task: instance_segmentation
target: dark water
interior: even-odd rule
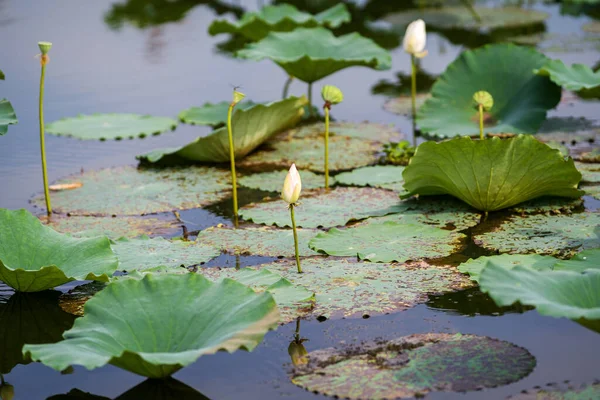
[[[54,42],[46,82],[46,120],[51,121],[80,113],[128,112],[172,116],[193,105],[230,99],[231,85],[241,85],[250,99],[257,101],[268,101],[279,98],[287,75],[268,60],[259,63],[236,60],[217,52],[216,45],[226,40],[227,36],[209,37],[205,31],[218,10],[241,7],[251,10],[260,6],[257,2],[210,3],[193,0],[172,1],[173,8],[189,9],[187,16],[175,15],[176,22],[141,29],[126,23],[117,31],[105,21],[113,8],[110,1],[83,2],[75,0],[0,0],[0,66],[8,79],[0,84],[0,96],[11,100],[21,122],[0,139],[0,207],[13,208],[28,207],[27,200],[41,189],[37,123],[37,97],[39,69],[37,41],[44,40]],[[311,340],[305,344],[309,350],[380,337],[389,338],[420,332],[459,332],[493,336],[527,348],[537,358],[537,365],[532,374],[517,383],[499,388],[465,394],[437,393],[427,397],[433,399],[501,399],[525,389],[558,381],[589,382],[600,377],[600,336],[568,320],[543,317],[532,311],[504,314],[491,305],[486,297],[471,293],[432,297],[429,303],[401,313],[367,319],[317,322],[303,320],[300,333]],[[220,354],[201,358],[197,363],[177,373],[174,377],[213,399],[308,399],[316,396],[290,384],[286,374],[290,364],[286,348],[293,337],[294,323],[267,335],[264,342],[252,353]],[[134,155],[156,148],[184,144],[200,134],[209,132],[207,128],[179,126],[177,131],[148,139],[118,142],[86,142],[47,136],[47,146],[50,180],[88,169],[135,163]],[[76,388],[113,399],[143,381],[140,377],[110,366],[90,372],[78,367],[70,374],[62,375],[41,364],[17,365],[4,379],[15,386],[16,399],[43,399]],[[408,74],[409,58],[399,47],[392,50],[393,70],[380,72],[364,68],[353,68],[337,73],[323,82],[337,85],[344,90],[345,101],[335,108],[335,117],[342,120],[393,123],[410,136],[410,121],[381,110],[386,96],[371,95],[374,88],[384,80],[397,85],[396,73]],[[49,330],[62,326],[65,316],[48,311],[41,320],[26,320],[33,314],[14,310],[14,317],[2,320],[2,335],[1,358],[23,328],[31,326]],[[439,74],[464,48],[436,34],[429,34],[429,56],[423,60],[423,69],[430,74]],[[582,24],[591,20],[586,16],[560,16],[558,5],[535,6],[552,14],[546,25],[547,32],[568,34],[580,32]],[[208,211],[191,211],[181,215],[197,229],[227,221],[217,206]],[[598,118],[598,102],[579,101],[573,106],[562,105],[549,115]],[[551,54],[566,61],[594,65],[598,60],[598,51]],[[223,256],[210,265],[248,265],[256,263],[255,259]],[[369,10],[373,16],[382,8],[404,7],[402,2],[372,2]],[[291,94],[304,94],[306,85],[294,81]],[[156,1],[129,1],[147,11],[149,3],[160,3]],[[139,399],[147,398],[142,389]]]

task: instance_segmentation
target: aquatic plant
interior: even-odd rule
[[[227,123],[227,119],[229,108],[231,102],[225,101],[213,104],[211,103],[206,103],[200,107],[192,107],[182,111],[178,115],[179,120],[185,124],[196,125],[206,125],[211,126],[214,128],[219,127]],[[236,104],[235,109],[238,110],[253,107],[257,103],[247,100]]]
[[[325,115],[325,141],[324,146],[325,150],[324,159],[325,183],[325,188],[329,189],[329,136],[330,114],[330,109],[332,105],[338,104],[343,101],[343,93],[337,87],[330,85],[326,85],[322,88],[321,95],[325,103],[323,107]]]
[[[483,140],[484,138],[484,112],[489,112],[492,108],[494,103],[493,98],[488,92],[484,91],[478,91],[472,96],[479,114],[479,127],[480,139]]]
[[[301,193],[302,185],[300,176],[296,168],[295,164],[292,164],[285,179],[281,195],[282,199],[288,203],[288,209],[290,210],[290,214],[294,239],[295,255],[298,273],[302,273],[299,256],[298,239],[294,210],[297,205],[297,202]]]
[[[4,380],[4,378],[0,373],[0,399],[5,400],[13,400],[15,392],[14,391],[14,386],[13,386]]]
[[[228,110],[227,119],[227,126],[229,146],[229,155],[231,172],[231,176],[233,199],[233,214],[237,224],[238,210],[237,187],[236,177],[235,158],[235,151],[233,138],[232,123],[232,116],[233,110],[237,103],[244,99],[245,95],[234,88],[233,95],[233,99],[229,106]]]
[[[577,91],[583,89],[592,89],[600,86],[600,72],[596,72],[586,65],[582,64],[574,64],[570,66],[566,66],[561,60],[549,60],[547,64],[533,72],[543,76],[548,76],[552,81],[566,89]]]
[[[11,104],[7,99],[0,99],[0,136],[6,134],[8,129],[8,125],[15,124],[19,121],[18,120]],[[6,75],[0,70],[0,80],[4,80]]]
[[[45,72],[49,59],[48,53],[52,46],[52,43],[48,42],[37,42],[41,52],[40,60],[41,72],[39,94],[39,119],[40,141],[41,158],[43,178],[44,192],[47,216],[51,216],[52,212],[51,201],[48,186],[48,181],[46,160],[45,139],[44,131],[45,127],[43,108],[44,92]]]
[[[414,155],[416,148],[410,144],[410,142],[406,140],[404,140],[397,142],[393,142],[387,143],[383,145],[383,152],[385,153],[385,157],[382,157],[382,161],[384,164],[401,165],[408,165],[409,161]]]
[[[411,56],[411,100],[413,127],[414,128],[417,114],[416,101],[417,91],[416,75],[417,69],[415,59],[425,57],[429,53],[425,50],[426,42],[426,28],[424,20],[420,19],[410,23],[406,31],[403,41],[403,49]],[[416,146],[416,132],[413,128],[413,145]]]

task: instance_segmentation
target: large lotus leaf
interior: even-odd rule
[[[243,176],[237,180],[239,185],[254,189],[272,192],[280,192],[282,189],[283,183],[288,172],[287,170],[282,170],[278,171],[266,172]],[[309,171],[302,171],[301,175],[302,183],[302,189],[306,190],[322,188],[325,186],[325,180],[323,175],[319,175]],[[330,177],[329,182],[331,186],[335,183],[335,178]]]
[[[593,183],[600,183],[600,163],[584,163],[576,162],[575,164],[577,168],[582,174],[582,182]]]
[[[535,71],[538,75],[549,76],[552,81],[566,89],[576,91],[583,89],[591,89],[600,86],[600,72],[594,72],[589,66],[582,64],[574,64],[569,67],[564,64],[561,60],[551,60],[541,68]]]
[[[266,227],[235,229],[223,227],[212,227],[201,231],[198,235],[197,241],[201,243],[205,246],[213,246],[218,249],[237,255],[256,255],[274,257],[295,257],[293,231],[290,229],[277,229]],[[309,248],[308,243],[319,231],[311,229],[297,229],[298,237],[300,256],[310,256],[318,254]]]
[[[302,118],[307,100],[303,97],[291,97],[287,99],[266,104],[257,104],[251,107],[236,111],[232,118],[232,129],[236,161],[244,157],[272,136],[280,131],[296,124]],[[152,163],[160,160],[167,155],[172,155],[197,162],[230,162],[228,131],[226,126],[214,131],[208,136],[200,137],[180,148],[159,149],[136,158],[146,160]]]
[[[538,270],[552,270],[559,261],[558,259],[550,256],[544,256],[536,254],[520,255],[522,254],[501,254],[503,255],[488,256],[484,256],[474,259],[470,259],[458,266],[459,271],[469,274],[471,279],[478,282],[480,277],[481,272],[487,265],[492,264],[498,265],[508,269],[518,266],[522,266]]]
[[[337,257],[313,257],[301,259],[303,274],[298,274],[295,260],[283,260],[246,269],[258,271],[264,269],[282,276],[298,287],[302,287],[315,294],[315,305],[310,314],[316,318],[331,318],[362,317],[401,311],[427,301],[428,295],[463,289],[474,285],[454,268],[447,266],[430,265],[422,261],[406,264],[390,264],[363,262]],[[234,268],[206,268],[201,271],[212,276],[233,277],[236,272]]]
[[[271,6],[266,6],[257,12],[249,12],[244,14],[240,20],[236,23],[223,19],[213,21],[209,27],[209,34],[214,36],[222,33],[239,34],[248,38],[253,41],[258,41],[264,38],[271,32],[288,32],[300,27],[313,27],[325,25],[331,28],[336,28],[345,23],[350,21],[351,16],[346,7],[342,2],[316,15],[300,11],[294,6],[287,4],[282,4]]]
[[[37,293],[15,293],[6,301],[0,301],[0,334],[2,338],[0,342],[0,374],[8,374],[18,364],[27,364],[31,361],[23,356],[21,350],[24,344],[30,344],[53,343],[61,340],[64,331],[71,328],[75,320],[74,316],[63,311],[57,304],[58,298],[61,293],[57,291],[45,291]]]
[[[524,391],[517,395],[508,397],[507,400],[590,400],[600,398],[600,383],[596,382],[593,384],[576,387],[572,386],[567,380],[562,386],[555,383],[547,385],[543,388],[536,387],[535,389]]]
[[[112,239],[117,239],[123,237],[137,237],[142,235],[157,236],[173,236],[181,231],[180,223],[174,219],[164,218],[140,217],[120,217],[116,218],[110,217],[76,216],[70,216],[52,215],[51,218],[41,217],[43,223],[62,233],[68,233],[76,237],[85,237],[106,236]]]
[[[481,273],[479,281],[482,291],[487,292],[499,306],[507,306],[519,301],[523,305],[535,306],[540,314],[556,317],[566,317],[572,319],[578,319],[595,320],[600,319],[600,270],[590,270],[583,273],[572,271],[537,271],[520,266],[510,269],[491,263],[490,262]]]
[[[330,122],[330,138],[333,136],[342,136],[377,141],[385,143],[394,140],[400,140],[405,137],[392,125],[390,125],[368,122],[355,123],[351,122]],[[323,138],[325,134],[325,126],[324,122],[317,122],[315,123],[301,126],[282,133],[282,137],[293,138],[291,137],[302,138]]]
[[[230,102],[225,101],[214,104],[206,103],[201,107],[192,107],[179,113],[178,118],[184,123],[194,125],[206,125],[215,127],[226,123]],[[243,110],[254,106],[256,104],[251,101],[242,101],[236,105],[234,111]]]
[[[364,219],[371,216],[381,216],[394,212],[388,208],[395,206],[399,201],[398,196],[393,192],[385,190],[368,188],[338,188],[328,191],[323,190],[314,195],[300,198],[300,206],[296,208],[295,215],[297,226],[307,228],[343,226],[349,221]],[[281,200],[252,204],[242,207],[239,211],[240,217],[258,224],[275,225],[281,227],[291,227],[290,213],[285,202]]]
[[[17,124],[18,120],[11,104],[8,100],[4,99],[0,99],[0,135],[6,134],[8,129],[8,125]]]
[[[275,328],[279,319],[279,313],[273,297],[267,293],[257,294],[251,289],[237,282],[227,279],[215,284],[199,274],[187,274],[182,276],[168,275],[153,276],[149,274],[140,280],[130,279],[113,282],[87,302],[84,316],[76,321],[72,329],[64,333],[64,341],[49,345],[26,345],[23,349],[24,355],[60,371],[72,365],[82,365],[89,369],[97,368],[109,363],[134,373],[153,378],[163,378],[194,362],[201,356],[223,350],[232,352],[241,348],[250,351],[258,345],[268,331]]]
[[[237,164],[243,168],[257,169],[274,168],[288,168],[294,162],[300,171],[307,170],[324,173],[324,145],[322,140],[306,137],[308,138],[290,138],[268,142],[267,147],[247,157]],[[380,143],[364,139],[342,136],[331,136],[329,140],[329,168],[330,172],[347,170],[368,165],[375,164],[379,158],[377,154],[381,148]]]
[[[366,186],[387,188],[391,184],[399,184],[403,183],[403,179],[402,174],[405,167],[401,166],[386,165],[384,166],[370,166],[356,169],[350,172],[346,172],[336,175],[336,181],[340,184],[352,186]]]
[[[315,28],[300,28],[290,32],[273,32],[259,42],[250,44],[236,54],[238,57],[250,59],[257,61],[267,58],[277,63],[290,75],[304,82],[311,83],[324,78],[342,69],[354,66],[364,66],[379,70],[391,69],[391,56],[388,51],[380,47],[373,41],[364,37],[357,33],[353,33],[337,37],[328,29],[317,27]]]
[[[34,216],[24,209],[13,211],[0,208],[0,280],[18,291],[27,292],[36,292],[52,288],[74,280],[92,280],[107,281],[117,267],[117,258],[111,249],[109,240],[105,237],[99,237],[87,239],[74,238],[68,235],[61,234],[44,225]]]
[[[296,367],[291,382],[310,391],[344,399],[376,399],[421,398],[431,392],[463,392],[495,387],[518,381],[532,372],[536,364],[535,357],[525,349],[508,342],[482,336],[457,334],[427,333],[407,336],[385,341],[367,342],[357,346],[319,350],[308,353],[308,364]]]
[[[309,245],[313,250],[336,256],[355,256],[360,259],[376,262],[404,262],[409,260],[428,259],[444,257],[456,252],[464,245],[466,235],[421,224],[399,223],[390,221],[379,224],[367,224],[341,230],[334,228],[325,233],[320,233],[310,241]]]
[[[148,136],[155,135],[175,129],[177,125],[177,121],[171,118],[132,114],[96,114],[92,115],[82,115],[72,118],[65,118],[46,125],[46,132],[56,135],[72,137],[83,140],[108,140],[112,139],[116,140],[142,138]]]
[[[143,271],[150,268],[159,267],[175,268],[196,266],[204,263],[220,255],[221,251],[215,247],[199,242],[190,242],[177,239],[175,240],[168,240],[161,237],[151,238],[144,236],[134,239],[120,238],[113,243],[112,247],[119,260],[119,270],[128,272],[137,271]]]
[[[529,135],[521,135],[508,139],[493,138],[484,140],[473,140],[467,136],[439,143],[425,142],[419,146],[403,174],[405,182],[404,187],[412,194],[424,195],[449,194],[462,200],[479,210],[492,211],[503,209],[525,201],[544,196],[555,196],[577,198],[584,194],[576,188],[582,176],[575,167],[572,159],[565,160],[559,151],[552,149]]]
[[[418,111],[417,122],[422,132],[441,137],[449,137],[461,135],[479,135],[479,117],[472,98],[475,92],[485,90],[493,96],[494,105],[484,118],[484,129],[486,133],[536,133],[545,119],[547,110],[554,108],[560,101],[561,89],[546,77],[535,75],[532,70],[543,67],[549,59],[532,49],[509,44],[496,44],[464,52],[449,66],[432,87],[432,96]],[[519,63],[507,63],[506,60],[519,60]]]
[[[600,249],[589,249],[581,252],[577,254],[569,260],[557,260],[558,262],[554,265],[554,270],[566,270],[580,272],[591,270],[595,269],[600,270]]]
[[[594,213],[583,213],[579,214],[546,216],[548,215],[530,215],[523,217],[515,216],[506,221],[492,231],[474,236],[474,242],[479,245],[488,249],[505,253],[532,253],[556,255],[567,255],[572,254],[576,251],[596,248],[600,248],[600,214]]]
[[[221,201],[230,196],[230,171],[210,167],[200,167],[149,169],[144,168],[140,169],[130,166],[88,171],[57,181],[61,183],[79,182],[83,184],[80,188],[52,193],[53,208],[55,212],[73,215],[139,215],[201,207]],[[37,206],[44,207],[44,198],[42,194],[31,201]]]

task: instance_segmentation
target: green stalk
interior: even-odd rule
[[[235,162],[234,148],[232,128],[232,114],[235,103],[233,102],[229,105],[227,123],[229,141],[230,159],[232,181],[233,201],[233,207],[234,217],[237,222],[238,212],[237,187],[236,177]]]
[[[482,140],[484,139],[483,124],[484,117],[483,110],[483,105],[481,104],[479,104],[479,121],[480,135],[480,139]]]
[[[294,204],[289,204],[290,211],[292,224],[294,240],[295,248],[295,255],[298,273],[302,273],[302,271],[300,263],[299,252],[298,239],[296,225],[294,211]]]
[[[39,117],[40,139],[41,157],[44,189],[45,201],[47,210],[47,214],[49,217],[52,213],[51,201],[50,197],[48,181],[46,156],[45,147],[45,133],[43,104],[44,94],[45,69],[48,61],[47,55],[41,55],[41,76],[40,80],[39,103]]]
[[[292,75],[289,75],[288,78],[285,83],[284,86],[282,97],[284,100],[288,98],[288,96],[289,88],[294,78]]]
[[[325,179],[325,188],[328,189],[329,187],[329,160],[328,156],[329,138],[329,114],[330,114],[328,105],[324,106],[325,120],[325,156],[324,154],[325,159],[324,163]]]
[[[313,116],[313,112],[312,93],[312,83],[309,83],[308,86],[308,95],[309,111],[309,115],[312,116]]]
[[[413,130],[413,147],[416,147],[416,70],[417,72],[415,56],[411,54],[411,100],[412,108]]]

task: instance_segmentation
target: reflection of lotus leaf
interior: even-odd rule
[[[238,179],[239,185],[254,189],[273,192],[279,192],[282,190],[282,186],[288,171],[286,170],[266,172],[249,175],[244,176]],[[318,175],[309,171],[303,171],[300,173],[302,181],[302,191],[313,189],[324,188],[324,175]],[[330,176],[330,185],[335,184],[335,179]]]
[[[456,252],[461,249],[466,235],[421,224],[393,222],[389,221],[379,224],[371,223],[341,230],[334,227],[326,233],[320,233],[310,241],[309,246],[314,250],[337,256],[355,256],[360,259],[376,262],[404,262],[408,260],[428,259],[444,257]]]
[[[192,107],[179,113],[178,118],[184,123],[194,125],[206,125],[215,127],[226,123],[228,111],[231,102],[224,101],[216,104],[206,103],[201,107]],[[242,101],[236,105],[234,111],[246,109],[254,106],[255,103],[248,101]]]
[[[107,281],[117,267],[117,258],[111,249],[109,240],[105,237],[99,237],[87,239],[74,238],[69,235],[61,234],[44,225],[34,216],[25,210],[12,211],[0,208],[0,280],[18,291],[33,292],[49,289],[74,280],[92,280]]]
[[[303,107],[307,103],[305,98],[290,97],[284,100],[267,104],[257,104],[249,108],[238,110],[232,115],[232,127],[235,156],[237,161],[251,152],[270,137],[284,129],[294,126],[301,118],[304,113]],[[201,162],[229,162],[229,143],[227,126],[214,131],[208,136],[200,137],[180,148],[159,149],[137,157],[138,159],[145,160],[152,163],[160,160],[164,157],[171,155],[189,160]]]
[[[273,296],[267,293],[257,294],[251,289],[235,281],[227,280],[215,284],[198,274],[146,276],[142,279],[126,279],[113,282],[87,302],[84,316],[76,321],[72,329],[64,333],[64,341],[50,345],[26,345],[23,349],[24,355],[60,371],[72,365],[82,365],[89,369],[97,368],[109,363],[134,373],[153,378],[163,378],[194,362],[202,355],[213,354],[221,350],[232,352],[240,349],[253,350],[268,331],[275,328],[280,317]]]
[[[419,109],[417,123],[424,133],[441,137],[449,137],[461,135],[479,135],[478,111],[473,106],[472,96],[476,91],[485,90],[493,96],[494,106],[486,115],[484,121],[484,131],[488,133],[535,133],[545,119],[547,110],[557,106],[561,96],[561,89],[546,77],[535,75],[532,70],[543,67],[549,59],[532,49],[508,44],[497,44],[463,52],[456,60],[451,63],[433,86],[431,92],[432,97]],[[519,64],[504,62],[519,59]]]
[[[507,139],[494,138],[483,140],[473,140],[467,136],[439,143],[427,142],[421,144],[403,173],[405,189],[412,195],[426,195],[449,194],[462,200],[481,211],[493,211],[502,209],[543,196],[554,196],[577,198],[584,194],[576,188],[582,176],[575,167],[572,159],[565,160],[559,151],[552,149],[529,135],[521,135]]]
[[[330,125],[330,137],[335,136],[342,136],[363,139],[367,139],[372,141],[387,142],[394,140],[400,140],[405,136],[391,125],[381,124],[369,122],[356,123],[350,122],[332,122]],[[312,124],[302,126],[282,133],[282,137],[293,138],[291,137],[302,138],[314,138],[318,137],[323,138],[325,131],[325,124],[321,122],[317,122]]]
[[[292,378],[293,383],[310,391],[346,399],[388,399],[413,397],[418,398],[430,392],[465,392],[505,385],[519,380],[531,373],[536,365],[536,359],[525,349],[504,341],[481,336],[457,334],[430,333],[412,335],[391,340],[362,343],[359,347],[337,349],[333,348],[314,351],[308,354],[309,364],[296,368]]]
[[[459,265],[459,271],[469,274],[471,279],[478,282],[482,270],[490,263],[502,266],[504,268],[510,269],[519,266],[523,266],[537,270],[551,270],[559,260],[550,256],[544,256],[536,254],[520,255],[522,254],[501,254],[503,255],[487,256],[483,256],[475,259],[471,259]]]
[[[209,167],[165,168],[161,169],[138,169],[134,167],[127,166],[115,168],[87,171],[80,175],[75,175],[57,182],[62,183],[80,182],[84,185],[78,189],[52,193],[53,211],[73,215],[140,215],[167,211],[197,208],[221,201],[230,195],[230,171]],[[39,196],[31,200],[35,205],[43,207],[45,197]]]
[[[4,99],[0,99],[0,135],[6,134],[8,129],[8,125],[15,124],[18,122],[16,115],[13,108],[11,104],[8,100]]]
[[[264,38],[271,32],[288,32],[300,27],[314,27],[324,25],[331,28],[336,28],[344,23],[349,22],[351,17],[344,3],[340,3],[314,16],[305,12],[300,11],[294,6],[287,4],[282,4],[271,6],[265,6],[258,12],[251,12],[245,13],[237,23],[233,23],[226,20],[214,20],[209,27],[209,34],[214,36],[221,33],[240,34],[254,41],[258,41]]]
[[[116,140],[140,138],[155,135],[175,129],[178,122],[170,118],[131,114],[95,114],[93,115],[82,115],[72,118],[66,118],[46,125],[46,132],[56,135],[72,137],[83,140],[105,140],[114,139]]]
[[[591,89],[600,86],[600,72],[594,72],[589,66],[582,64],[574,64],[568,68],[561,60],[551,60],[545,65],[536,71],[537,74],[545,76],[549,76],[552,81],[566,89],[575,91],[583,89]]]
[[[273,32],[259,42],[250,44],[244,49],[238,52],[237,56],[257,61],[268,58],[280,65],[288,74],[304,82],[311,83],[324,78],[342,69],[354,66],[364,66],[379,70],[385,70],[391,68],[391,56],[388,51],[380,47],[371,40],[354,33],[337,37],[327,29],[318,27],[308,29],[300,28],[290,32],[279,33]]]

